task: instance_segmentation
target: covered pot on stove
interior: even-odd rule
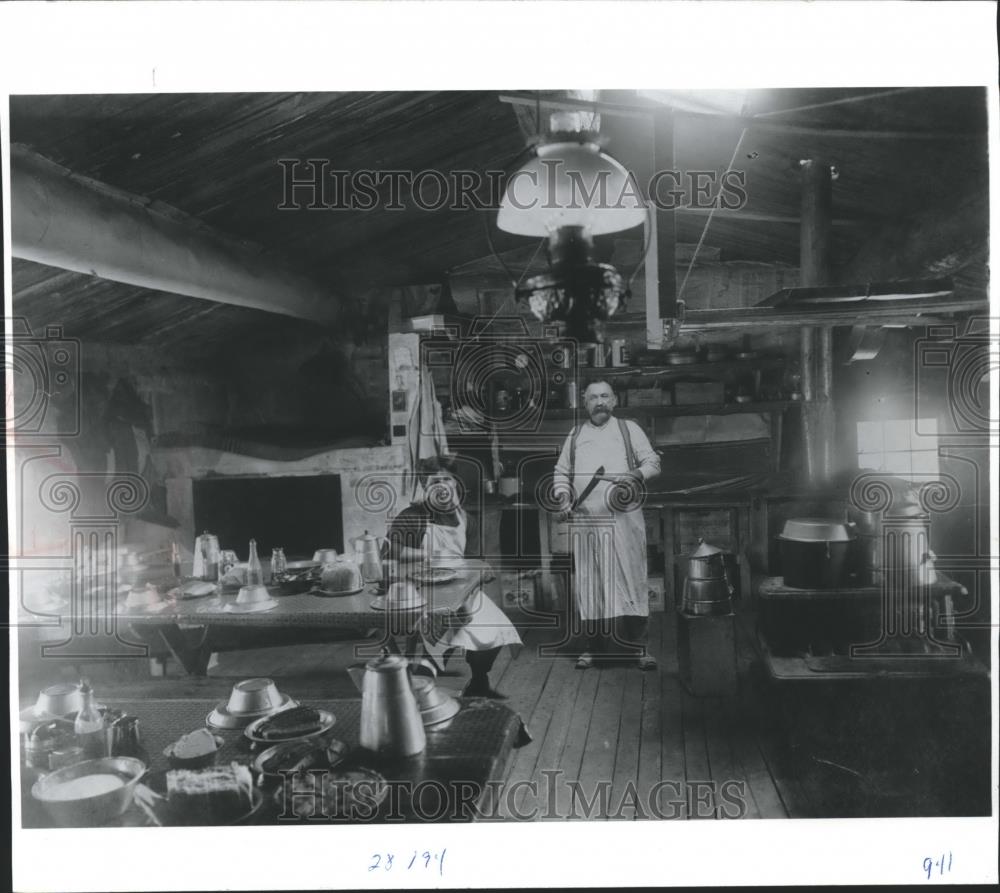
[[[795,588],[812,589],[830,589],[850,584],[855,568],[856,529],[853,523],[827,518],[792,518],[787,521],[779,538],[782,567],[785,585]]]

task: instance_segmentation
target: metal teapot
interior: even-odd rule
[[[375,752],[401,757],[413,756],[422,752],[426,744],[424,725],[410,681],[408,659],[398,655],[384,655],[361,666],[348,667],[348,672],[362,695],[359,741],[362,747]]]
[[[373,535],[366,530],[363,535],[355,538],[351,542],[355,549],[356,558],[360,566],[363,578],[366,583],[378,582],[382,580],[381,548],[386,538]]]

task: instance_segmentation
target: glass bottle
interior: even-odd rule
[[[182,579],[181,558],[178,544],[174,541],[171,545],[171,559],[172,569],[175,578],[179,583]]]
[[[256,539],[251,539],[249,545],[249,557],[248,561],[246,585],[249,587],[263,585],[263,572],[261,563],[257,551]]]
[[[74,732],[79,744],[83,749],[86,759],[94,759],[107,756],[106,736],[104,719],[97,707],[89,680],[83,679],[80,686],[83,703],[74,721]]]
[[[287,569],[287,563],[283,547],[276,547],[272,550],[271,563],[271,574],[272,580],[281,580],[285,574]]]

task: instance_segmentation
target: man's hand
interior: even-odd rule
[[[619,474],[607,476],[607,480],[611,481],[615,484],[629,486],[642,483],[644,478],[640,471],[636,469]]]
[[[557,522],[565,522],[569,517],[571,513],[572,503],[572,495],[570,491],[566,489],[561,488],[553,493],[556,507],[553,513]]]

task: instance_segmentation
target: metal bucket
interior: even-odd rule
[[[711,615],[725,615],[732,612],[732,600],[733,588],[729,583],[725,576],[713,579],[685,579],[682,600],[682,612],[698,616]]]

